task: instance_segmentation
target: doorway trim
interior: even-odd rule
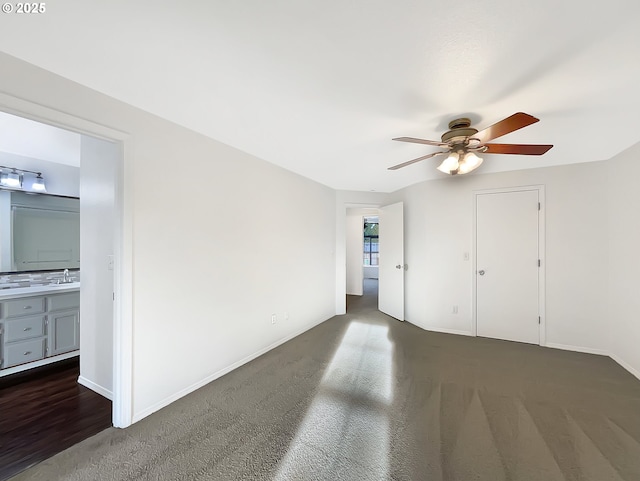
[[[539,329],[539,346],[546,346],[546,312],[545,308],[546,304],[545,294],[546,290],[545,284],[546,274],[546,248],[545,243],[546,233],[545,229],[546,221],[545,212],[546,208],[545,189],[543,184],[533,185],[476,190],[473,191],[472,211],[472,254],[473,258],[471,275],[472,279],[472,336],[477,337],[477,247],[477,201],[479,195],[497,193],[503,193],[538,190],[538,197],[540,205],[538,220],[538,256],[540,260],[540,266],[538,270],[538,310],[540,318]]]
[[[0,110],[4,112],[65,129],[120,144],[120,154],[116,164],[115,189],[114,261],[114,297],[113,380],[113,401],[112,422],[115,427],[123,428],[132,424],[133,395],[132,390],[133,368],[133,225],[132,205],[133,197],[132,186],[124,180],[132,178],[133,162],[132,138],[130,134],[39,104],[15,97],[0,90]]]

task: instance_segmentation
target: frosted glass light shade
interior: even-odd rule
[[[38,174],[32,185],[32,189],[36,191],[42,192],[46,192],[46,188],[43,177],[39,174]]]
[[[437,167],[437,170],[447,174],[451,174],[451,172],[455,172],[459,166],[459,155],[455,152],[451,152],[447,158]]]
[[[1,184],[7,187],[18,188],[22,185],[22,174],[15,172],[3,172],[0,176],[0,184]]]
[[[467,152],[462,160],[459,165],[458,174],[465,174],[470,172],[474,170],[482,164],[483,159],[479,157],[473,152]]]

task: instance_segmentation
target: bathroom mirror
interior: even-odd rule
[[[80,207],[78,198],[39,193],[29,193],[13,190],[0,190],[0,274],[67,269],[78,269],[80,265]]]

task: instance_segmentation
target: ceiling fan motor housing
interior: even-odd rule
[[[463,142],[467,138],[471,137],[476,134],[478,130],[470,127],[471,123],[470,119],[466,118],[461,118],[450,121],[448,125],[450,130],[444,133],[441,137],[442,142],[455,143]]]

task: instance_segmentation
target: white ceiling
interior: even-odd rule
[[[519,110],[541,118],[541,122],[501,138],[501,142],[555,144],[554,148],[542,157],[486,155],[479,173],[607,159],[639,141],[637,115],[640,105],[640,2],[634,0],[587,1],[583,0],[460,0],[456,2],[432,0],[293,0],[195,1],[57,0],[39,15],[1,15],[0,20],[0,46],[5,52],[337,189],[390,191],[424,180],[445,175],[435,170],[438,160],[432,159],[392,172],[386,167],[435,151],[432,147],[390,141],[392,137],[409,136],[438,140],[450,119],[467,115],[479,130]]]

